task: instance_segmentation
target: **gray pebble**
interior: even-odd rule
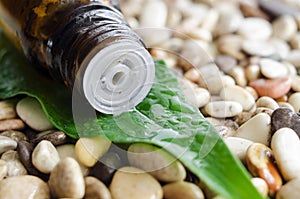
[[[300,133],[300,116],[288,108],[277,108],[273,113],[271,117],[271,128],[273,133],[274,133],[278,130],[284,127],[287,127],[293,129],[298,135],[299,137]]]

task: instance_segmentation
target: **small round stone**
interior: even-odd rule
[[[83,164],[85,166],[90,167],[94,166],[97,161],[108,151],[111,145],[111,143],[108,139],[98,136],[100,137],[86,138],[81,138],[76,142],[75,149],[76,156],[79,162]]]
[[[215,60],[216,64],[220,69],[221,70],[226,73],[230,72],[232,68],[236,66],[237,64],[237,60],[230,56],[226,55],[219,55]]]
[[[163,149],[157,147],[152,145],[140,143],[130,145],[129,149],[127,154],[130,165],[144,170],[149,173],[153,176],[158,180],[162,181],[167,182],[181,181],[185,179],[186,175],[185,169],[181,163],[174,157]]]
[[[287,41],[291,39],[297,32],[297,28],[298,28],[295,20],[293,16],[289,15],[283,15],[279,17],[272,23],[273,28],[273,32],[274,36],[275,36]]]
[[[9,130],[3,132],[2,133],[1,131],[0,136],[5,136],[10,138],[17,142],[24,141],[28,141],[28,140],[27,136],[23,133],[19,131]]]
[[[270,127],[271,119],[269,115],[264,113],[259,113],[253,117],[237,129],[236,136],[242,138],[267,145],[268,145],[269,139],[271,135],[270,134]]]
[[[17,116],[15,108],[15,101],[17,100],[2,100],[4,101],[0,101],[0,120],[12,119],[16,117]]]
[[[276,199],[297,199],[299,197],[300,193],[300,177],[293,179],[289,181],[285,184],[283,186],[278,192],[276,195]]]
[[[232,101],[215,101],[208,103],[204,108],[206,112],[207,113],[211,116],[213,117],[220,118],[232,117],[242,113],[243,109],[242,105],[240,103]]]
[[[246,153],[249,146],[253,144],[253,142],[249,140],[237,137],[229,137],[225,139],[224,140],[224,141],[232,153],[237,157],[244,163],[246,163]]]
[[[192,183],[188,182],[180,181],[181,182],[176,182],[165,185],[163,187],[164,198],[167,199],[181,199],[185,198],[192,199],[203,199],[205,198],[203,193],[201,189],[196,185]]]
[[[96,199],[94,198],[101,199],[111,199],[111,195],[109,189],[100,181],[97,178],[89,176],[87,177],[85,177],[85,192],[84,199]]]
[[[97,163],[90,169],[89,176],[93,176],[95,177],[108,186],[110,184],[114,174],[116,171],[116,167],[111,167],[106,164],[105,164],[101,161],[97,161]]]
[[[18,154],[16,151],[11,150],[2,154],[1,159],[6,161],[7,169],[7,176],[11,177],[12,176],[17,176],[26,175],[27,173],[27,171],[23,164],[20,162]]]
[[[50,177],[48,183],[52,196],[58,198],[83,198],[85,191],[85,185],[83,176],[79,165],[75,159],[68,157],[66,158],[61,160],[55,167],[52,171],[50,175]]]
[[[46,183],[37,177],[28,175],[23,175],[25,176],[18,176],[10,177],[0,181],[0,198],[3,199],[21,198],[32,199],[41,198],[46,199],[50,199],[50,194],[49,189]]]
[[[293,76],[292,79],[292,89],[296,92],[300,92],[300,76],[296,75],[297,76]]]
[[[158,181],[149,174],[142,170],[132,167],[123,167],[116,172],[109,188],[111,192],[112,198],[117,199],[125,199],[123,198],[138,199],[142,198],[145,199],[159,199],[163,198],[163,191]]]
[[[25,128],[25,126],[24,122],[20,119],[9,119],[5,120],[1,120],[0,123],[0,131],[13,130],[20,130]]]
[[[271,54],[275,53],[275,48],[271,43],[267,42],[258,41],[252,40],[247,40],[243,42],[242,48],[247,54],[255,56],[267,57],[273,55]]]
[[[294,93],[289,97],[288,102],[293,106],[295,111],[298,112],[300,111],[300,92],[295,92],[297,93]]]
[[[288,75],[288,71],[286,66],[278,62],[271,59],[265,58],[260,60],[261,72],[265,77],[272,79],[285,77]]]
[[[291,51],[290,52],[286,58],[286,60],[293,64],[295,67],[299,68],[300,66],[300,49],[296,49]]]
[[[279,107],[278,103],[273,99],[269,97],[265,96],[263,96],[259,98],[256,102],[256,106],[257,108],[261,107],[268,108],[274,110],[278,109]]]
[[[259,18],[249,17],[250,18],[245,18],[240,25],[238,31],[238,33],[247,39],[256,40],[267,40],[272,34],[272,27],[270,23],[267,20]]]
[[[257,80],[260,76],[261,75],[260,66],[257,64],[252,64],[248,66],[245,69],[245,74],[248,81],[252,81]]]
[[[5,136],[0,136],[0,154],[4,153],[5,152],[10,150],[14,150],[17,146],[17,142],[10,138]]]
[[[266,181],[261,178],[257,177],[253,178],[251,180],[252,183],[256,188],[262,195],[262,196],[267,197],[269,190],[268,186],[266,182]]]
[[[266,96],[276,99],[285,95],[289,92],[290,88],[291,88],[292,82],[290,78],[279,78],[277,79],[258,79],[253,81],[249,83],[249,86],[253,87],[257,92],[259,95],[260,96]]]
[[[59,155],[56,149],[50,141],[42,140],[34,149],[32,155],[32,162],[35,167],[40,171],[44,173],[50,173],[59,161],[60,160]]]
[[[69,140],[65,133],[61,131],[53,130],[47,130],[49,131],[42,132],[38,134],[37,135],[35,139],[31,141],[35,144],[37,144],[43,140],[47,140],[49,141],[55,146],[61,145],[67,143],[68,139]]]
[[[50,121],[45,114],[40,104],[36,99],[29,97],[27,97],[18,102],[16,109],[19,116],[25,123],[33,129],[39,131],[43,131],[48,130],[54,128],[54,127]]]
[[[299,177],[300,173],[300,159],[298,158],[298,154],[300,150],[300,142],[299,138],[295,132],[292,129],[288,128],[282,128],[278,130],[277,130],[273,136],[272,138],[271,145],[274,155],[276,161],[279,169],[281,173],[285,180],[289,181],[290,180]]]

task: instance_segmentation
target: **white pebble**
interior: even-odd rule
[[[260,60],[261,72],[264,76],[268,78],[273,79],[284,77],[288,75],[288,71],[286,67],[282,64],[274,60],[266,58]]]
[[[167,7],[164,1],[160,0],[150,0],[152,1],[147,1],[143,7],[140,13],[141,13],[140,18],[140,23],[141,27],[152,27],[150,28],[164,27],[166,23],[167,17]]]
[[[235,101],[241,104],[243,108],[243,110],[247,111],[251,109],[255,103],[255,99],[253,97],[248,91],[243,88],[239,86],[227,86],[222,89],[220,93],[221,98],[226,101]]]
[[[295,112],[299,112],[300,110],[300,92],[295,92],[297,93],[293,93],[289,98],[288,101],[294,108]]]
[[[244,163],[246,163],[246,153],[248,148],[253,142],[249,140],[237,137],[229,137],[225,139],[224,140],[224,141],[232,153],[237,157]]]
[[[299,177],[300,173],[300,160],[299,156],[300,146],[300,141],[298,136],[292,129],[288,128],[282,128],[278,130],[277,130],[275,134],[272,136],[271,147],[273,151],[275,160],[276,160],[278,166],[281,173],[285,180],[289,181],[290,180]]]
[[[272,34],[272,27],[270,23],[266,20],[260,18],[256,18],[250,17],[249,18],[245,18],[243,21],[240,25],[238,31],[238,33],[247,39],[254,40],[267,40]]]
[[[237,129],[236,134],[236,136],[242,138],[267,145],[270,137],[270,126],[271,118],[268,114],[264,113],[259,113],[253,117]]]
[[[277,102],[272,98],[267,96],[263,96],[259,98],[256,102],[256,104],[257,108],[261,107],[268,108],[272,110],[277,110],[275,109],[279,108],[279,106]]]
[[[29,97],[27,97],[18,102],[16,109],[17,113],[19,116],[27,125],[35,130],[39,131],[43,131],[55,128],[45,114],[40,104],[36,99]]]
[[[211,116],[213,117],[220,118],[232,117],[237,115],[241,113],[243,109],[242,105],[240,103],[232,101],[215,101],[207,104],[204,108],[206,112],[207,113]]]
[[[287,41],[291,39],[297,32],[297,25],[295,20],[294,17],[293,17],[289,15],[283,15],[279,17],[272,23],[273,28],[273,32],[274,36],[275,36]]]
[[[271,44],[268,42],[263,41],[249,40],[245,40],[243,43],[242,48],[245,52],[251,55],[258,56],[266,57],[270,56],[275,53],[275,47]]]
[[[44,173],[50,173],[60,160],[59,155],[56,149],[53,144],[49,141],[43,140],[34,148],[32,155],[32,162],[35,167],[40,171]]]
[[[12,150],[16,148],[17,146],[17,142],[10,138],[5,136],[1,136],[0,134],[0,154],[1,154],[9,150]]]
[[[300,66],[300,49],[296,49],[298,50],[294,50],[290,51],[290,52],[286,58],[286,60],[293,64],[295,67],[299,68]]]
[[[288,182],[282,186],[282,188],[278,191],[276,195],[276,199],[298,199],[300,194],[300,177],[293,179]]]
[[[281,59],[285,59],[289,53],[290,52],[290,48],[289,44],[284,41],[284,40],[274,37],[272,37],[269,41],[268,43],[272,45],[275,49],[275,53],[272,55]]]
[[[297,92],[300,92],[300,76],[296,75],[298,76],[293,76],[292,79],[292,89]]]

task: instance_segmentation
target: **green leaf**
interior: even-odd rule
[[[56,127],[75,139],[81,136],[92,136],[102,134],[115,143],[126,143],[143,142],[153,144],[162,147],[181,160],[185,166],[209,186],[212,190],[228,199],[259,199],[263,198],[257,191],[251,183],[249,174],[241,164],[230,152],[214,128],[206,121],[197,108],[190,105],[183,96],[176,79],[161,60],[156,62],[156,81],[146,99],[134,109],[128,112],[113,116],[97,113],[92,109],[86,108],[86,101],[80,97],[80,94],[72,98],[72,93],[61,84],[54,81],[38,72],[26,62],[23,56],[18,52],[1,32],[0,37],[0,98],[9,98],[21,94],[25,94],[37,98],[41,104],[48,117]],[[84,119],[82,114],[86,114]]]

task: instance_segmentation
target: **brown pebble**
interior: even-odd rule
[[[0,121],[0,131],[13,130],[20,130],[24,128],[25,126],[24,122],[22,120],[18,119],[10,119],[6,120]]]
[[[16,141],[17,142],[24,141],[28,141],[28,140],[27,136],[23,133],[18,131],[10,130],[6,130],[8,131],[1,132],[0,135],[8,137]]]
[[[39,143],[40,141],[45,140],[49,141],[55,146],[61,145],[66,143],[68,142],[68,138],[64,132],[60,131],[49,131],[49,133],[44,134],[40,135],[38,134],[36,138],[31,142],[35,144],[35,145]]]
[[[263,11],[258,7],[256,6],[250,5],[249,3],[245,3],[241,2],[240,5],[240,9],[245,17],[255,17],[264,18],[262,19],[270,20],[270,17]]]
[[[249,83],[249,86],[253,87],[257,92],[259,95],[260,96],[267,96],[272,98],[275,99],[279,98],[287,94],[291,87],[292,82],[290,78],[279,78],[277,79],[261,79],[255,80]]]

